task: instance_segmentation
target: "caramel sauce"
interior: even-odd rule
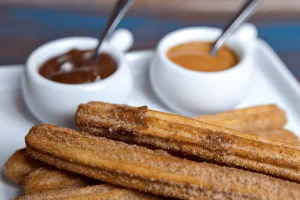
[[[111,75],[115,72],[117,68],[117,64],[109,54],[103,53],[99,55],[97,59],[91,61],[90,58],[93,52],[92,50],[80,50],[74,49],[66,53],[52,58],[46,61],[40,68],[39,73],[44,77],[50,80],[61,83],[70,84],[78,84],[89,83],[101,80],[106,78]]]
[[[225,46],[221,48],[216,56],[211,56],[209,53],[212,47],[212,43],[208,42],[190,42],[186,43],[180,44],[169,49],[167,53],[167,57],[173,62],[178,65],[184,68],[197,71],[208,72],[212,72],[221,71],[232,67],[236,65],[239,61],[239,57],[234,51],[229,48]]]

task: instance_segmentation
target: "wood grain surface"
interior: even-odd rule
[[[107,18],[107,14],[111,9],[111,4],[115,1],[77,0],[60,1],[58,0],[1,0],[0,5],[0,65],[25,63],[27,57],[35,48],[44,43],[58,38],[72,36],[83,36],[98,37],[106,22]],[[222,28],[227,21],[232,17],[234,11],[241,4],[241,0],[214,0],[216,1],[184,0],[136,0],[136,4],[129,12],[118,27],[128,28],[134,34],[135,40],[133,50],[144,49],[154,49],[159,39],[169,32],[180,28],[192,26],[212,26]],[[257,27],[259,32],[259,37],[267,41],[271,46],[279,55],[296,77],[300,79],[300,68],[299,64],[300,58],[300,11],[299,0],[288,0],[284,1],[280,0],[265,0],[265,5],[261,9],[251,20]],[[272,7],[270,1],[275,2]]]

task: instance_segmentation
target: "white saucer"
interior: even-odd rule
[[[287,128],[291,130],[300,136],[300,108],[298,105],[300,101],[300,90],[299,83],[269,46],[263,40],[257,40],[254,62],[255,66],[255,77],[252,81],[252,88],[243,102],[236,107],[238,108],[247,107],[255,105],[275,103],[285,110],[286,110],[289,120]],[[20,87],[20,80],[23,70],[23,66],[6,66],[0,67],[0,139],[1,143],[0,148],[0,165],[2,170],[0,182],[0,199],[10,199],[19,195],[21,188],[10,182],[3,174],[4,164],[10,155],[16,150],[25,146],[24,137],[33,125],[39,123],[27,110],[22,98]],[[149,63],[153,54],[152,51],[139,51],[126,54],[134,77],[134,89],[128,100],[128,104],[138,106],[146,105],[152,109],[168,112],[173,112],[165,107],[152,91],[149,81],[148,71]]]

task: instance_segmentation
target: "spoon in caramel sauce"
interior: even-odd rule
[[[247,0],[246,2],[235,16],[225,27],[223,32],[219,37],[213,44],[213,46],[210,51],[210,55],[215,56],[216,56],[223,45],[228,38],[245,22],[252,16],[263,1],[264,0]]]

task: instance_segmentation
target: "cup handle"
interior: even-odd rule
[[[117,49],[123,52],[125,52],[131,48],[133,44],[133,36],[131,32],[127,29],[120,28],[122,29],[117,29],[113,34],[108,42],[108,46],[112,46]]]
[[[251,41],[255,40],[258,36],[258,32],[256,27],[251,23],[246,23],[244,24],[238,29],[234,35],[234,38],[237,38],[242,41]]]

